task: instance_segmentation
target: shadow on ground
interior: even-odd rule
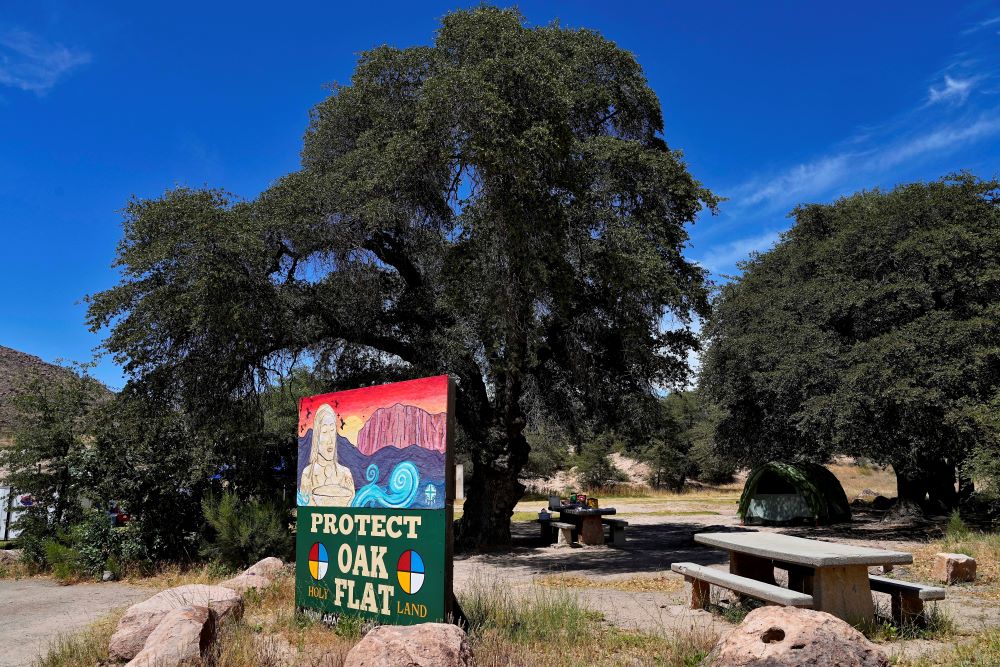
[[[677,523],[664,523],[632,526],[627,530],[627,546],[620,548],[605,546],[580,546],[556,548],[542,544],[537,525],[532,523],[516,523],[512,526],[513,546],[500,551],[456,555],[456,560],[474,559],[479,562],[498,567],[514,567],[529,568],[537,574],[583,572],[593,575],[647,574],[669,570],[672,562],[692,562],[708,565],[726,563],[729,556],[725,552],[704,547],[695,543],[693,537],[696,532],[729,532],[735,529],[730,526]]]

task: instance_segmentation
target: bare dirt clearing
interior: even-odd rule
[[[126,606],[145,598],[155,591],[120,583],[89,583],[64,586],[43,578],[26,578],[15,580],[0,580],[0,627],[4,628],[0,647],[0,667],[11,667],[29,665],[47,650],[51,642],[60,635],[69,635],[81,629],[118,607]]]
[[[636,498],[601,498],[601,505],[615,507],[619,516],[629,521],[627,547],[619,549],[602,546],[563,548],[540,545],[537,524],[525,521],[514,523],[515,548],[499,552],[456,557],[455,586],[459,594],[465,586],[488,582],[531,596],[541,587],[560,587],[573,593],[582,604],[601,613],[608,622],[624,629],[668,635],[687,629],[718,633],[731,626],[719,616],[687,607],[682,577],[669,571],[672,562],[687,561],[728,570],[728,554],[693,543],[694,533],[742,530],[736,511],[739,491],[728,488],[677,495]],[[755,527],[751,530],[782,532],[808,538],[856,544],[914,553],[914,566],[896,566],[893,577],[929,583],[926,560],[938,549],[946,519],[897,523],[885,521],[884,513],[856,508],[853,523],[824,527]],[[990,576],[973,585],[951,586],[941,607],[954,622],[956,636],[949,640],[907,640],[885,643],[884,650],[905,660],[938,652],[966,636],[1000,625],[1000,611],[995,604],[997,584]],[[870,487],[882,493],[890,480],[883,470],[866,471],[846,466],[836,471],[851,493]],[[517,513],[537,512],[545,501],[525,501],[516,506]],[[888,597],[878,593],[875,601],[888,606]],[[780,582],[784,573],[778,569],[776,576]]]

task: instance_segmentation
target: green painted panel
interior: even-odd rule
[[[296,606],[334,614],[357,615],[388,624],[408,624],[446,620],[451,611],[452,593],[450,539],[451,506],[439,510],[406,510],[373,508],[299,507],[297,521]]]

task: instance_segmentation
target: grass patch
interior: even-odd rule
[[[1000,534],[974,531],[955,525],[952,519],[943,540],[914,551],[914,561],[909,570],[917,581],[930,581],[932,569],[937,552],[961,553],[974,557],[977,562],[977,580],[971,584],[959,584],[978,597],[994,601],[1000,601]]]
[[[518,594],[496,582],[479,581],[471,584],[460,598],[460,603],[469,620],[468,630],[478,665],[592,665],[653,664],[674,666],[697,665],[716,641],[711,633],[694,629],[667,636],[623,631],[607,624],[599,613],[583,608],[574,595],[563,589],[534,588]]]
[[[946,665],[952,667],[993,667],[1000,664],[1000,628],[993,628],[977,634],[958,643],[954,646],[938,652],[911,660],[901,660],[895,664],[905,667],[928,667],[940,665]]]
[[[936,604],[932,604],[929,608],[926,607],[922,618],[900,623],[895,622],[891,616],[891,611],[888,605],[877,605],[875,619],[858,627],[861,632],[872,641],[881,642],[918,639],[929,640],[946,639],[955,636],[955,624],[953,619],[943,608]]]
[[[36,667],[91,667],[95,665],[108,664],[108,644],[121,616],[124,612],[124,608],[100,619],[81,632],[68,636],[60,636],[52,641],[46,653],[35,663]]]
[[[550,588],[588,588],[607,589],[634,592],[664,592],[669,593],[684,590],[684,578],[678,575],[659,575],[651,577],[631,577],[627,579],[595,579],[573,575],[550,575],[534,580],[538,585]]]

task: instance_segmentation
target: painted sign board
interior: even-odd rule
[[[446,375],[303,398],[299,404],[297,498],[296,605],[325,613],[356,615],[392,625],[447,620],[452,611],[452,528],[454,489],[453,434],[454,386]]]

